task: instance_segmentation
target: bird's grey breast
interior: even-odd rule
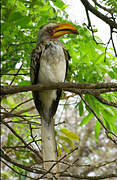
[[[45,49],[41,57],[40,62],[39,78],[39,82],[45,84],[49,83],[50,82],[63,82],[65,78],[66,70],[66,62],[64,52],[62,46],[60,46],[57,42],[51,41],[50,41],[45,44]]]

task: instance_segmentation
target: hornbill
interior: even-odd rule
[[[30,69],[31,83],[34,84],[32,85],[41,83],[42,84],[48,84],[52,82],[56,83],[59,82],[64,82],[66,76],[68,65],[68,61],[70,57],[68,52],[64,46],[58,39],[60,37],[65,34],[71,33],[75,34],[79,34],[75,27],[70,24],[64,23],[62,24],[50,23],[41,27],[38,33],[37,42],[36,48],[32,51],[32,56],[31,60]],[[52,90],[36,91],[32,92],[34,100],[35,105],[41,117],[41,123],[42,127],[41,132],[42,136],[43,156],[43,161],[47,161],[44,163],[44,167],[47,171],[52,165],[52,162],[46,162],[53,160],[53,161],[57,161],[56,145],[55,139],[54,126],[54,121],[53,116],[55,115],[60,98],[61,94],[61,89],[56,89],[58,90]]]

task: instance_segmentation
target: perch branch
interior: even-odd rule
[[[81,93],[95,93],[93,94],[97,93],[99,94],[101,93],[117,91],[117,83],[102,83],[98,84],[92,83],[88,83],[84,84],[80,83],[52,83],[48,85],[36,84],[38,85],[22,86],[10,86],[12,87],[6,86],[1,86],[1,95],[15,94],[17,93],[31,91],[35,91],[39,90],[37,91],[48,90],[52,90],[62,88],[60,89],[66,90],[71,92],[75,90],[74,89],[78,90],[80,91],[76,93],[80,93],[81,90]]]

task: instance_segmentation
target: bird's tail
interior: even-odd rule
[[[48,123],[48,121],[42,118],[42,122],[41,120],[42,126],[41,132],[42,134],[42,143],[43,153],[44,169],[46,169],[47,171],[54,165],[52,164],[56,163],[57,159],[57,151],[55,138],[54,123],[54,119],[51,119]],[[56,173],[58,170],[58,168],[56,164],[52,169],[51,171]]]

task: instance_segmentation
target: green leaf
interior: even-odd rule
[[[11,109],[12,108],[13,108],[15,104],[14,98],[12,96],[8,96],[10,97],[7,97],[7,103]]]
[[[9,133],[7,137],[8,137],[6,145],[9,146],[13,145],[14,139],[14,138],[13,134],[11,134]]]
[[[101,126],[98,120],[96,122],[95,131],[95,135],[97,141],[98,139],[98,138],[100,131]]]
[[[111,124],[111,127],[113,131],[117,134],[117,125],[115,124]]]
[[[111,107],[108,107],[103,105],[102,114],[104,119],[110,123],[113,123],[115,120],[117,116],[117,111],[114,111],[116,110]]]
[[[65,151],[65,152],[69,153],[70,152],[68,148],[64,143],[59,143],[63,146],[62,147]]]
[[[63,128],[59,130],[64,134],[70,139],[77,141],[81,138],[80,137],[76,135],[76,134],[65,128]]]
[[[23,16],[21,12],[12,11],[9,16],[8,18],[9,22],[18,21],[16,20],[22,19]]]
[[[59,144],[58,142],[57,144],[57,145],[58,154],[59,158],[62,152],[62,149]]]
[[[83,102],[81,101],[78,103],[79,111],[80,116],[82,116],[84,112],[83,106]]]
[[[103,121],[105,126],[110,130],[111,130],[111,128],[110,124],[107,120],[107,119],[104,118]]]
[[[61,9],[65,8],[66,6],[62,0],[55,0],[57,1],[52,1],[55,6]]]
[[[29,27],[29,25],[28,25],[30,21],[30,17],[26,16],[23,16],[20,20],[19,18],[16,22],[15,21],[16,25],[20,25],[22,28]]]
[[[30,85],[30,81],[26,80],[24,80],[20,82],[17,84],[20,86],[26,85]]]
[[[73,150],[74,146],[71,140],[67,137],[63,136],[59,136],[59,138],[69,144],[69,146],[71,146]]]
[[[106,53],[101,53],[103,54],[100,54],[97,58],[95,62],[97,63],[95,64],[99,63],[104,62],[105,54]]]
[[[93,113],[89,113],[87,116],[86,115],[82,121],[81,120],[80,126],[81,126],[88,123],[92,118],[93,117]]]

